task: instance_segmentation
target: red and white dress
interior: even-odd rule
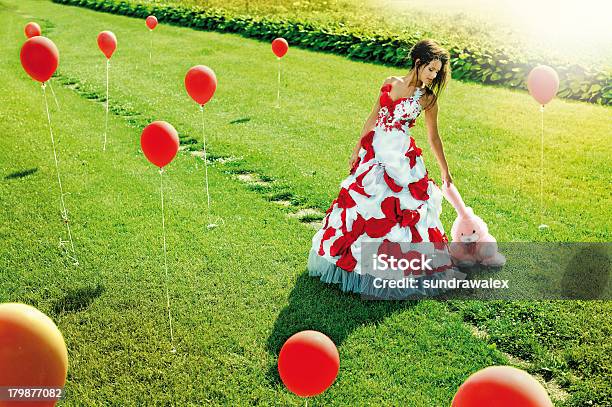
[[[422,110],[420,99],[424,90],[418,87],[412,96],[393,101],[390,96],[391,83],[381,87],[380,108],[374,130],[363,138],[357,161],[346,179],[341,182],[339,195],[327,210],[323,226],[313,237],[308,263],[309,275],[319,277],[323,282],[339,284],[342,290],[364,294],[372,288],[362,277],[360,256],[362,242],[377,242],[387,252],[405,254],[401,250],[405,242],[411,243],[432,242],[437,250],[448,250],[448,241],[440,220],[442,205],[442,191],[428,175],[422,156],[422,152],[409,132]],[[459,271],[453,268],[449,255],[448,260],[437,264],[427,275],[436,278],[448,279]],[[428,295],[439,292],[435,290],[429,292],[423,291],[418,293]]]

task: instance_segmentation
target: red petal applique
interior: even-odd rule
[[[356,241],[358,237],[364,233],[366,222],[365,218],[364,218],[360,215],[359,214],[353,223],[351,232],[350,232],[354,238]]]
[[[381,210],[385,216],[387,218],[395,220],[397,217],[398,210],[400,210],[400,203],[398,197],[387,197],[382,201],[381,206]]]
[[[412,195],[415,199],[422,200],[428,200],[429,196],[427,192],[428,186],[428,178],[427,173],[423,178],[418,181],[409,184],[408,187]]]
[[[371,165],[367,170],[363,172],[357,177],[356,178],[356,182],[359,184],[357,185],[363,186],[363,180],[367,174],[374,166],[375,165]]]
[[[386,173],[388,172],[384,171],[384,179],[387,184],[392,191],[397,193],[401,191],[404,188],[400,186]]]
[[[341,208],[351,208],[357,205],[350,195],[348,190],[345,188],[341,188],[341,190],[337,199],[338,207]]]
[[[357,184],[357,182],[355,182],[349,186],[349,190],[353,190],[360,194],[365,196],[369,198],[372,195],[367,194],[365,191],[363,186]]]
[[[419,211],[406,209],[407,210],[402,210],[401,223],[400,223],[402,227],[410,226],[414,226],[419,221],[420,217]]]
[[[335,240],[330,249],[330,256],[336,256],[345,253],[350,247],[359,237],[363,233],[365,226],[365,219],[359,214],[353,224],[351,231],[346,231],[346,217],[344,216],[343,220],[342,229],[343,235],[336,240]]]
[[[399,223],[401,227],[410,227],[413,243],[422,242],[422,238],[416,229],[416,225],[421,217],[418,211],[409,209],[401,210],[400,201],[397,197],[387,197],[381,204],[381,210],[385,217],[380,219],[376,218],[371,218],[366,221],[366,233],[371,237],[376,238],[384,236],[397,224]]]
[[[371,218],[366,221],[366,232],[369,237],[376,238],[382,237],[386,235],[391,229],[394,225],[394,222],[386,218],[379,219],[375,218]]]
[[[372,195],[367,194],[364,189],[363,184],[363,179],[367,174],[373,167],[373,165],[372,165],[365,171],[357,177],[356,176],[355,182],[354,182],[350,185],[348,189],[356,191],[356,192],[369,198]]]
[[[372,131],[362,138],[361,145],[366,151],[366,153],[364,157],[363,158],[363,163],[367,162],[372,159],[375,155],[372,143],[373,143],[374,131]]]
[[[341,268],[345,270],[345,271],[352,272],[355,268],[357,263],[356,260],[352,254],[350,247],[340,258],[336,263],[336,266]]]
[[[414,138],[410,137],[410,145],[408,150],[405,154],[406,157],[409,158],[410,162],[410,167],[413,168],[416,164],[416,159],[417,157],[422,155],[422,149],[421,149],[416,146]]]
[[[336,228],[330,228],[326,230],[325,231],[321,240],[320,247],[318,253],[321,256],[325,255],[324,254],[323,243],[327,240],[334,236],[336,232]]]
[[[448,239],[445,234],[442,234],[438,228],[434,227],[435,228],[428,228],[429,241],[435,243],[434,246],[437,250],[443,250],[446,245],[447,242],[448,244]]]
[[[353,242],[351,241],[350,237],[348,233],[336,239],[330,248],[330,256],[334,257],[344,253],[348,250]]]
[[[348,232],[346,226],[346,220],[347,210],[345,209],[343,209],[341,213],[341,230],[343,234],[347,234]]]

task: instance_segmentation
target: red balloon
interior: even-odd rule
[[[283,38],[276,38],[276,39],[272,41],[272,49],[274,53],[278,58],[282,57],[287,53],[288,49],[288,42]]]
[[[59,62],[59,51],[53,42],[48,38],[41,36],[37,36],[27,39],[21,48],[20,55],[21,63],[25,71],[36,81],[43,82],[49,80],[56,70]]]
[[[185,86],[188,94],[198,104],[203,105],[209,101],[215,93],[217,85],[217,79],[213,70],[206,66],[202,65],[198,65],[189,69],[185,77]]]
[[[146,18],[145,22],[147,26],[150,30],[152,30],[157,26],[158,22],[157,18],[155,16],[151,15]]]
[[[452,407],[488,407],[492,406],[501,407],[554,407],[545,389],[538,381],[525,371],[509,366],[490,366],[471,375],[459,388],[452,402]]]
[[[177,153],[179,148],[179,140],[177,132],[172,125],[164,121],[155,121],[148,125],[143,131],[141,135],[141,148],[146,157],[150,162],[158,167],[162,168],[173,160]]]
[[[33,22],[29,22],[25,27],[25,34],[27,38],[30,38],[36,36],[40,36],[42,32],[40,27],[37,23]]]
[[[107,58],[110,59],[114,52],[117,46],[117,40],[115,35],[110,31],[103,31],[99,33],[97,39],[98,45],[100,49]]]
[[[278,368],[281,379],[287,388],[292,392],[301,397],[308,397],[317,395],[325,391],[336,379],[339,369],[339,354],[335,345],[330,338],[318,331],[308,330],[294,334],[286,341],[280,352],[278,362]]]
[[[527,80],[527,85],[529,92],[532,96],[539,104],[544,105],[554,98],[559,88],[559,79],[558,75],[554,69],[545,65],[541,65],[532,69],[529,74]]]

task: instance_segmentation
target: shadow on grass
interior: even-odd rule
[[[610,279],[611,262],[606,249],[611,247],[605,244],[592,244],[579,250],[572,258],[568,264],[561,283],[563,297],[569,299],[580,299],[587,300],[606,299],[605,293]]]
[[[76,288],[72,288],[67,291],[63,298],[57,300],[53,305],[52,310],[55,315],[59,315],[72,312],[78,312],[88,308],[95,299],[100,296],[105,290],[103,285],[98,284],[96,285],[87,286]]]
[[[321,282],[318,278],[310,277],[307,272],[299,276],[289,298],[289,305],[280,312],[266,346],[268,352],[278,356],[280,349],[286,340],[295,333],[305,330],[317,330],[328,336],[339,347],[345,339],[356,329],[364,325],[376,324],[380,321],[397,312],[415,306],[416,300],[395,301],[375,300],[364,300],[359,294],[343,293],[336,284],[328,284]],[[270,366],[266,376],[269,383],[273,385],[281,383],[276,364]]]
[[[228,123],[233,124],[239,124],[248,122],[252,119],[249,117],[242,117],[244,118],[239,118],[231,121]]]
[[[31,169],[27,169],[19,171],[14,172],[4,177],[5,181],[6,180],[22,178],[33,174],[37,172],[39,168],[29,168]]]

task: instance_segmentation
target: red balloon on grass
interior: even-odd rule
[[[148,125],[143,131],[141,135],[141,147],[143,152],[148,160],[157,167],[162,168],[172,161],[176,155],[179,149],[179,138],[176,130],[172,125],[164,121],[155,121]]]
[[[37,36],[27,39],[21,48],[20,55],[21,63],[25,71],[36,81],[43,82],[49,80],[56,70],[59,62],[59,51],[53,42],[48,38],[41,36]]]
[[[543,386],[527,372],[510,366],[490,366],[471,375],[459,388],[452,402],[452,407],[488,407],[492,406],[501,407],[554,407]]]
[[[318,331],[306,330],[295,334],[288,339],[281,349],[278,361],[278,368],[281,379],[287,388],[292,392],[301,397],[308,397],[317,395],[325,391],[333,383],[337,376],[340,362],[337,348],[330,338]]]
[[[275,55],[280,58],[284,56],[287,53],[288,49],[288,42],[283,38],[277,38],[272,41],[272,49]]]
[[[23,388],[36,388],[45,387],[60,388],[64,387],[68,366],[68,354],[63,336],[53,321],[46,315],[35,308],[28,305],[15,303],[0,304],[0,387]],[[5,399],[0,401],[0,406],[24,407],[29,406],[52,406],[56,405],[56,400],[42,401],[16,401],[12,402]]]
[[[559,87],[559,79],[558,75],[554,69],[545,65],[539,65],[531,70],[527,79],[527,86],[530,94],[539,104],[544,105],[551,101],[555,96]]]
[[[200,105],[203,105],[209,101],[213,96],[216,90],[217,84],[217,79],[213,70],[206,66],[202,65],[198,65],[189,69],[184,80],[186,91],[193,100]]]
[[[25,27],[24,31],[27,38],[31,38],[35,36],[40,36],[42,33],[41,28],[37,23],[33,22],[29,22]]]
[[[115,35],[110,31],[103,31],[99,33],[97,38],[97,42],[100,49],[106,57],[108,59],[110,59],[116,49],[117,45],[117,40]]]
[[[155,16],[151,15],[146,18],[145,22],[147,26],[150,30],[152,30],[157,26],[158,22],[157,18]]]

